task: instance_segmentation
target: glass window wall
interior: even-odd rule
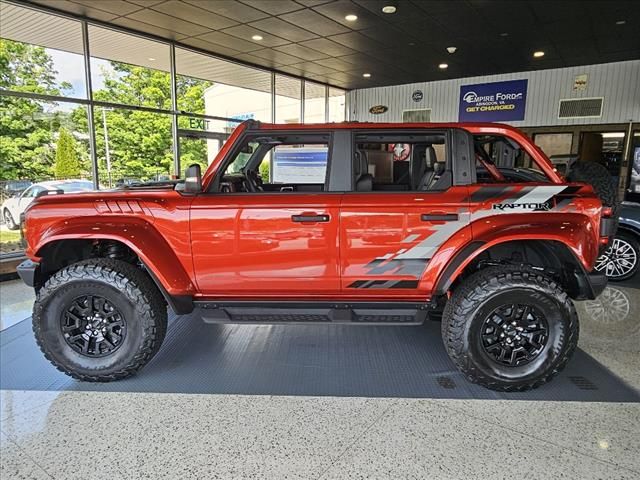
[[[345,92],[325,85],[242,65],[144,36],[63,15],[49,13],[37,7],[0,1],[0,91],[0,203],[19,196],[32,185],[45,180],[83,181],[94,180],[100,188],[151,180],[160,180],[177,175],[192,163],[209,164],[237,125],[245,119],[283,123],[344,121]],[[177,124],[178,145],[173,146],[173,122]],[[261,173],[270,178],[268,157]],[[172,51],[175,59],[175,86],[172,82]],[[87,66],[90,72],[91,85],[87,84]]]

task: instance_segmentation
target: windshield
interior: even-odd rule
[[[247,164],[260,144],[256,142],[249,142],[247,152],[239,152],[231,164],[227,168],[226,173],[241,173],[243,169]]]
[[[91,182],[83,181],[79,181],[77,182],[72,182],[64,183],[54,186],[54,189],[58,189],[62,190],[66,193],[88,191],[93,190],[93,185]]]

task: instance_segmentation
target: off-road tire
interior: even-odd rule
[[[19,226],[14,220],[12,215],[8,209],[3,210],[3,215],[4,221],[6,225],[9,230],[16,230],[20,227]]]
[[[514,266],[501,266],[482,269],[471,276],[458,286],[445,306],[441,328],[445,348],[455,365],[470,381],[498,391],[523,391],[539,387],[556,375],[563,369],[577,346],[579,330],[577,313],[571,300],[554,280],[528,267]],[[531,363],[521,366],[504,366],[492,360],[482,347],[480,336],[483,323],[494,307],[528,301],[545,314],[548,327],[548,337],[544,347]]]
[[[614,216],[617,217],[620,204],[617,190],[612,181],[612,177],[606,167],[596,162],[582,161],[578,161],[573,164],[566,177],[567,181],[574,182],[586,183],[591,185],[604,206],[612,208]]]
[[[37,294],[33,312],[33,329],[37,342],[45,357],[58,369],[68,375],[79,380],[97,382],[107,382],[125,378],[134,374],[148,363],[158,351],[166,334],[167,322],[167,306],[160,292],[147,274],[133,265],[117,260],[100,258],[81,261],[66,267],[49,278]],[[61,329],[61,317],[72,299],[80,295],[94,295],[102,296],[122,310],[127,326],[126,335],[118,349],[105,356],[95,357],[83,356],[67,344]]]

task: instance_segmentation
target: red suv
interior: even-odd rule
[[[32,319],[36,338],[46,357],[63,372],[81,380],[106,381],[127,377],[143,367],[159,349],[167,327],[167,304],[179,315],[198,309],[206,323],[334,323],[360,325],[415,325],[428,318],[441,319],[444,344],[453,362],[470,380],[497,390],[522,390],[542,385],[563,368],[577,345],[578,319],[571,299],[593,299],[604,289],[606,277],[592,271],[597,256],[615,229],[613,209],[604,205],[589,184],[565,182],[538,148],[516,128],[497,124],[372,124],[276,125],[247,121],[236,128],[204,175],[196,164],[188,169],[184,181],[127,186],[117,190],[41,197],[27,210],[24,228],[29,260],[19,267],[20,276],[38,292]],[[536,170],[530,177],[511,179],[499,167],[505,163]]]

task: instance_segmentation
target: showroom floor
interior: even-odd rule
[[[386,329],[327,327],[323,330],[260,326],[207,326],[176,320],[174,330],[188,338],[192,348],[169,337],[157,358],[137,378],[106,385],[84,384],[69,380],[38,357],[27,323],[10,321],[28,313],[31,292],[16,282],[2,282],[1,385],[0,478],[391,478],[639,478],[640,469],[640,278],[628,285],[613,284],[598,301],[577,303],[581,319],[580,350],[565,372],[548,385],[526,395],[498,395],[469,386],[443,365],[438,353],[422,357],[417,347],[437,330],[437,325]],[[435,388],[422,388],[432,382]]]

